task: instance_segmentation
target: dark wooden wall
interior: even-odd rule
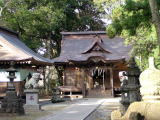
[[[90,74],[90,70],[89,69],[79,68],[73,67],[69,67],[65,69],[64,72],[64,85],[69,86],[75,86],[79,88],[83,88],[84,83],[84,81],[86,85],[86,89],[90,89],[93,88],[93,82],[92,78]],[[115,88],[119,88],[120,86],[119,74],[119,70],[113,70],[113,84]],[[109,68],[107,71],[106,69],[105,76],[105,81],[104,79],[105,84],[105,88],[107,89],[111,89],[110,73]]]
[[[75,86],[79,88],[82,88],[83,86],[82,87],[85,77],[83,69],[78,68],[74,67],[69,67],[65,69],[64,74],[64,85],[69,86]]]
[[[120,86],[119,71],[120,70],[114,70],[113,73],[113,84],[114,88],[119,88]]]

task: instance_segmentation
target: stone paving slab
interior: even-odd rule
[[[82,100],[66,108],[55,115],[51,115],[47,117],[45,117],[41,119],[38,120],[85,120],[85,118],[86,118],[97,108],[106,100],[104,99],[85,99],[83,100]]]

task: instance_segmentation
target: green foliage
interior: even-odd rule
[[[124,3],[124,0],[94,0],[94,2],[96,6],[103,14],[102,13],[103,18],[108,19],[106,20],[110,20],[113,18],[111,16],[114,9],[117,8]]]
[[[98,8],[97,10],[95,3],[90,0],[67,0],[66,2],[66,6],[65,11],[66,17],[65,30],[70,31],[78,31],[95,30],[100,30],[105,29],[103,24],[104,24],[101,19],[101,13]]]
[[[120,6],[114,9],[112,12],[111,19],[112,17],[112,24],[107,28],[107,32],[110,37],[113,37],[113,32],[112,32],[114,29],[114,36],[117,35],[119,35],[125,39],[126,44],[132,45],[133,46],[133,50],[131,51],[131,55],[133,56],[137,56],[137,62],[142,70],[146,68],[147,66],[148,60],[148,56],[154,56],[156,60],[156,66],[160,68],[159,62],[158,57],[159,59],[157,52],[158,54],[157,36],[156,31],[151,19],[152,19],[151,13],[148,0],[125,0],[125,4],[123,4]]]
[[[54,50],[59,48],[60,31],[78,31],[95,30],[99,30],[104,29],[103,23],[100,18],[100,13],[98,9],[97,9],[92,1],[88,0],[10,0],[7,4],[2,2],[0,2],[5,7],[2,12],[2,17],[1,15],[0,21],[2,21],[3,25],[4,25],[13,30],[19,33],[22,40],[31,48],[36,51],[41,47],[45,47],[50,54],[52,54],[56,52]],[[57,46],[54,46],[53,42],[53,38],[57,44]],[[54,57],[54,55],[49,55],[50,58]],[[55,34],[55,37],[53,37],[53,30]]]
[[[111,38],[115,37],[116,33],[116,31],[115,27],[112,26],[114,25],[109,25],[106,30],[106,31],[108,34],[110,38]]]
[[[3,4],[3,0],[0,0],[0,7],[2,7],[4,3]]]
[[[33,0],[15,0],[10,2],[9,2],[6,8],[3,10],[1,19],[5,22],[7,26],[20,34],[20,36],[25,43],[30,47],[35,50],[41,45],[43,40],[46,39],[46,40],[50,39],[51,33],[56,29],[61,26],[65,15],[63,13],[63,9],[59,9],[55,3],[59,3],[57,2],[51,2],[48,0],[35,1]],[[61,3],[61,1],[58,2]]]

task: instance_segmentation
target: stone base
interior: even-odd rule
[[[65,100],[69,100],[82,99],[83,97],[83,95],[64,95],[63,98]]]
[[[28,105],[26,104],[22,107],[24,107],[25,112],[37,112],[41,110],[41,105],[37,104],[38,105]]]
[[[135,102],[131,104],[130,105],[125,114],[123,116],[119,110],[113,111],[111,114],[111,120],[138,120],[138,118],[144,118],[141,120],[160,120],[160,113],[159,115],[160,107],[160,102],[158,101],[151,102],[147,102],[141,101],[143,102]]]
[[[24,106],[25,112],[36,112],[41,110],[41,107],[38,102],[39,99],[38,94],[39,90],[35,89],[27,89],[26,91],[25,89],[26,97],[26,104]]]
[[[9,91],[9,89],[6,93],[6,97],[5,95],[4,99],[2,99],[1,110],[0,108],[0,113],[12,114],[23,115],[24,114],[23,101],[22,99],[17,96],[15,91]]]

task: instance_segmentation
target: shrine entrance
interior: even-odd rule
[[[100,69],[96,68],[97,69],[93,69],[92,72],[92,79],[93,81],[92,84],[93,82],[92,89],[98,89],[105,90],[105,73],[106,73],[104,69]]]
[[[90,71],[91,82],[90,83],[90,89],[88,91],[88,95],[86,96],[91,97],[104,97],[111,96],[113,86],[112,85],[110,73],[110,69],[105,68],[95,67],[96,68],[92,68]]]

